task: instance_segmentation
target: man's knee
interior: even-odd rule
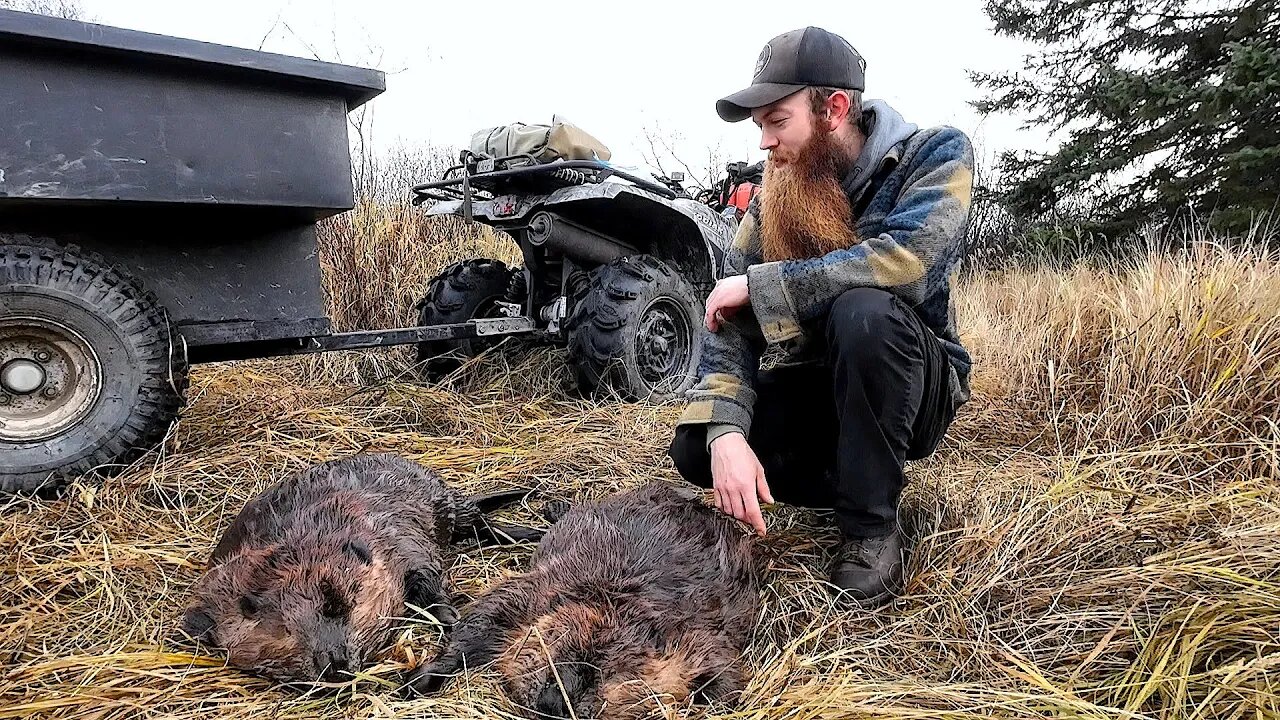
[[[706,425],[677,425],[668,453],[680,475],[687,481],[701,487],[708,488],[712,486],[710,466],[710,455],[706,448]]]
[[[903,328],[901,303],[890,292],[877,288],[861,287],[849,290],[840,295],[833,304],[828,319],[828,338],[832,347],[844,350],[865,351],[883,343]]]

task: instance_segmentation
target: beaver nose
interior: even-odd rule
[[[333,682],[339,682],[346,679],[344,675],[350,668],[349,656],[345,647],[341,647],[317,652],[315,656],[316,666],[320,669],[322,680]]]

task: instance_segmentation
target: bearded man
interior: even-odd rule
[[[717,102],[718,115],[731,123],[751,117],[761,130],[761,149],[769,151],[762,192],[752,203],[725,261],[724,275],[708,298],[700,378],[677,425],[669,453],[684,479],[714,491],[716,507],[765,534],[759,501],[832,509],[842,539],[829,575],[834,588],[861,607],[873,607],[888,601],[903,587],[904,541],[897,514],[906,461],[931,456],[969,393],[970,358],[957,333],[950,281],[961,252],[971,204],[973,152],[966,134],[947,126],[920,130],[882,101],[863,102],[865,61],[845,39],[819,28],[810,27],[773,37],[758,56],[752,85]],[[784,361],[764,371],[759,363],[769,345],[781,346]]]

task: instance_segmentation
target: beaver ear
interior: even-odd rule
[[[216,644],[215,631],[216,623],[209,608],[203,605],[190,607],[185,613],[182,619],[181,626],[182,633],[191,640],[208,645]]]
[[[357,559],[362,563],[366,565],[370,564],[372,560],[372,552],[368,543],[359,538],[351,538],[343,546],[342,551]]]
[[[241,597],[238,604],[241,615],[247,619],[252,619],[257,613],[261,605],[261,597],[255,593],[251,593]]]

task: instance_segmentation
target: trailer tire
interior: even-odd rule
[[[58,495],[72,477],[96,469],[109,476],[161,443],[185,402],[189,375],[181,338],[158,299],[131,276],[99,255],[72,245],[26,235],[0,235],[0,421],[0,494]]]
[[[590,287],[575,305],[568,323],[569,339],[568,351],[580,391],[587,395],[615,394],[628,401],[648,400],[661,403],[681,396],[696,382],[701,353],[701,332],[704,304],[692,283],[667,264],[653,256],[644,254],[620,258],[592,270]]]
[[[489,259],[471,259],[451,265],[429,282],[424,298],[417,305],[419,325],[434,325],[466,322],[474,318],[499,317],[494,301],[508,299],[508,292],[520,270],[508,267],[503,261]],[[502,338],[490,339],[468,339],[424,342],[416,345],[416,358],[427,380],[436,381],[461,367],[465,361],[478,355],[500,342]]]

